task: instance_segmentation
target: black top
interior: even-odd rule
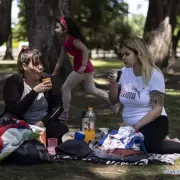
[[[24,86],[23,75],[19,73],[17,73],[7,78],[4,84],[3,93],[3,97],[5,105],[5,109],[4,113],[13,115],[15,118],[19,118],[23,119],[22,116],[31,105],[35,99],[38,94],[33,90],[31,90],[21,101],[21,97],[22,95],[24,90]],[[50,117],[52,110],[53,109],[58,108],[54,101],[55,98],[53,98],[52,93],[51,91],[44,93],[46,99],[48,103],[48,114],[42,119],[41,120],[45,125],[50,118]],[[59,102],[58,106],[62,106],[62,101],[60,97],[58,104]]]

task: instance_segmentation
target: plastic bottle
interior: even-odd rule
[[[86,112],[88,111],[87,108],[85,109],[84,110],[82,113],[81,117],[82,121],[80,127],[80,131],[84,131],[84,125]]]
[[[88,144],[91,140],[95,139],[95,123],[96,117],[92,107],[88,107],[88,109],[86,113],[84,118],[82,120],[82,131],[84,132],[85,136],[85,140]]]

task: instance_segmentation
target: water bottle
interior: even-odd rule
[[[85,136],[85,140],[88,144],[91,140],[95,139],[95,123],[96,117],[92,107],[88,107],[88,109],[85,115],[85,116],[82,121],[83,121],[82,124],[82,131],[84,132]]]

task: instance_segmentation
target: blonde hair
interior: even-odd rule
[[[151,78],[153,69],[154,68],[161,72],[161,70],[155,65],[153,61],[150,53],[143,39],[138,37],[133,37],[135,38],[130,38],[126,39],[122,42],[122,46],[127,48],[131,50],[138,55],[138,59],[141,65],[141,71],[143,79],[143,82],[147,85],[149,82]]]

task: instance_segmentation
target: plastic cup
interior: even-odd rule
[[[50,81],[51,83],[51,78],[44,78],[43,77],[42,82],[46,82]]]
[[[85,136],[82,132],[75,132],[75,134],[74,139],[79,140],[84,140]]]
[[[42,82],[45,82],[50,81],[51,83],[51,76],[52,78],[51,74],[45,73],[47,72],[43,72],[41,73],[42,75]]]
[[[58,139],[56,138],[48,138],[48,147],[57,147],[58,143]]]
[[[55,148],[57,147],[58,143],[58,139],[56,138],[48,138],[48,150],[49,154],[55,155],[56,153]]]

